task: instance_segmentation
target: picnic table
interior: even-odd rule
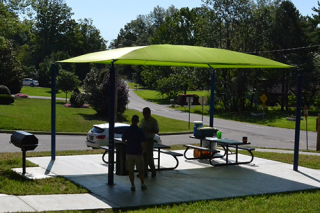
[[[179,163],[179,161],[177,157],[182,156],[183,156],[183,154],[176,152],[164,150],[172,147],[167,145],[156,143],[154,143],[154,151],[155,149],[158,153],[158,154],[157,158],[153,158],[158,160],[157,169],[158,170],[172,170],[178,167]],[[171,155],[176,161],[176,165],[172,167],[167,167],[161,168],[160,165],[160,153]]]
[[[157,157],[153,158],[158,161],[157,162],[156,169],[159,170],[172,170],[178,167],[179,163],[179,161],[177,157],[182,156],[183,156],[183,154],[171,151],[168,151],[164,149],[169,149],[172,147],[167,145],[156,143],[154,143],[154,151],[157,151]],[[124,145],[122,145],[122,139],[120,138],[116,138],[115,137],[114,142],[116,149],[115,154],[116,152],[116,157],[117,161],[122,161],[118,164],[115,162],[119,169],[121,165],[122,171],[117,172],[115,173],[123,174],[127,173],[123,170],[125,170],[125,152]],[[161,153],[170,155],[174,158],[176,162],[175,166],[169,167],[161,167],[160,164],[161,160],[160,162]],[[103,162],[108,163],[105,159],[105,157],[109,150],[109,146],[101,146],[100,148],[104,149],[105,151],[102,157]]]
[[[200,140],[200,147],[191,145],[183,145],[187,148],[186,149],[184,153],[184,157],[188,160],[199,159],[203,159],[203,157],[195,157],[193,158],[187,157],[187,152],[190,148],[193,149],[201,151],[209,152],[211,156],[207,157],[207,158],[212,166],[225,166],[230,165],[247,164],[252,162],[254,158],[252,151],[255,150],[254,148],[242,146],[243,145],[248,145],[252,144],[248,142],[246,143],[242,143],[244,142],[225,138],[218,139],[217,137],[213,137],[197,138],[193,136],[189,137],[192,138]],[[248,161],[239,161],[238,156],[238,149],[245,150],[251,155],[251,159]],[[223,148],[224,152],[224,154],[223,155],[219,154],[220,151],[215,149],[211,149],[211,143],[216,143]],[[225,156],[225,163],[214,163],[213,160],[215,158],[219,158],[223,159]],[[202,141],[206,141],[210,143],[210,144],[209,148],[203,147],[202,146]],[[235,161],[233,162],[229,162],[229,155],[231,155],[234,154],[235,156]],[[234,152],[230,149],[235,149],[235,152]]]

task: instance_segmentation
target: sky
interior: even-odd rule
[[[100,30],[101,35],[104,39],[109,41],[108,44],[114,39],[116,39],[120,29],[132,20],[136,19],[138,15],[148,15],[157,6],[163,7],[164,9],[168,9],[172,5],[179,9],[182,7],[188,7],[190,8],[199,7],[203,4],[201,0],[162,0],[160,1],[152,0],[91,0],[65,0],[68,6],[72,8],[72,12],[74,13],[73,18],[77,20],[80,19],[89,18],[93,20],[93,25]],[[300,13],[305,16],[313,14],[312,7],[318,8],[317,0],[291,0]]]

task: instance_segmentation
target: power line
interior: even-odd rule
[[[261,53],[276,52],[283,52],[290,51],[294,51],[302,49],[314,48],[315,47],[320,47],[320,45],[313,45],[309,46],[301,47],[286,49],[275,50],[263,51],[248,52],[244,52],[250,54],[257,53]]]

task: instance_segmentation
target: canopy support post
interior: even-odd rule
[[[214,119],[214,99],[215,83],[215,71],[209,64],[209,68],[210,67],[212,71],[211,78],[211,87],[210,104],[210,121],[209,126],[212,127],[213,127],[214,121],[213,123]]]
[[[51,74],[51,160],[55,160],[56,156],[56,76],[57,68],[56,64],[51,64],[50,68]]]
[[[114,135],[114,131],[115,113],[115,103],[114,105],[115,99],[115,74],[114,61],[111,62],[110,73],[110,80],[109,99],[109,143],[108,168],[108,185],[113,185],[114,183]]]
[[[299,150],[300,131],[300,121],[301,115],[302,97],[302,76],[300,71],[299,70],[298,76],[297,95],[296,115],[296,119],[295,134],[294,154],[294,162],[293,169],[294,171],[298,171]]]

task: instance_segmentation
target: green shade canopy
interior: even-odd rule
[[[227,50],[212,48],[192,46],[163,44],[161,45],[140,46],[120,48],[87,54],[58,62],[65,63],[92,63],[111,64],[110,71],[110,88],[109,95],[110,99],[109,108],[109,161],[108,184],[113,185],[113,168],[114,159],[113,155],[114,151],[114,111],[115,75],[114,64],[133,65],[171,66],[199,67],[210,68],[213,70],[211,78],[211,87],[210,118],[210,126],[213,127],[214,86],[215,76],[214,68],[290,68],[292,66],[277,62],[266,58]],[[55,91],[54,86],[52,91]]]
[[[266,58],[228,50],[214,48],[200,47],[196,46],[176,45],[162,44],[164,45],[137,46],[133,47],[127,47],[91,53],[60,61],[62,63],[95,63],[110,64],[113,60],[114,64],[135,65],[169,66],[203,67],[209,68],[208,64],[213,68],[290,68],[292,66],[274,61]]]

